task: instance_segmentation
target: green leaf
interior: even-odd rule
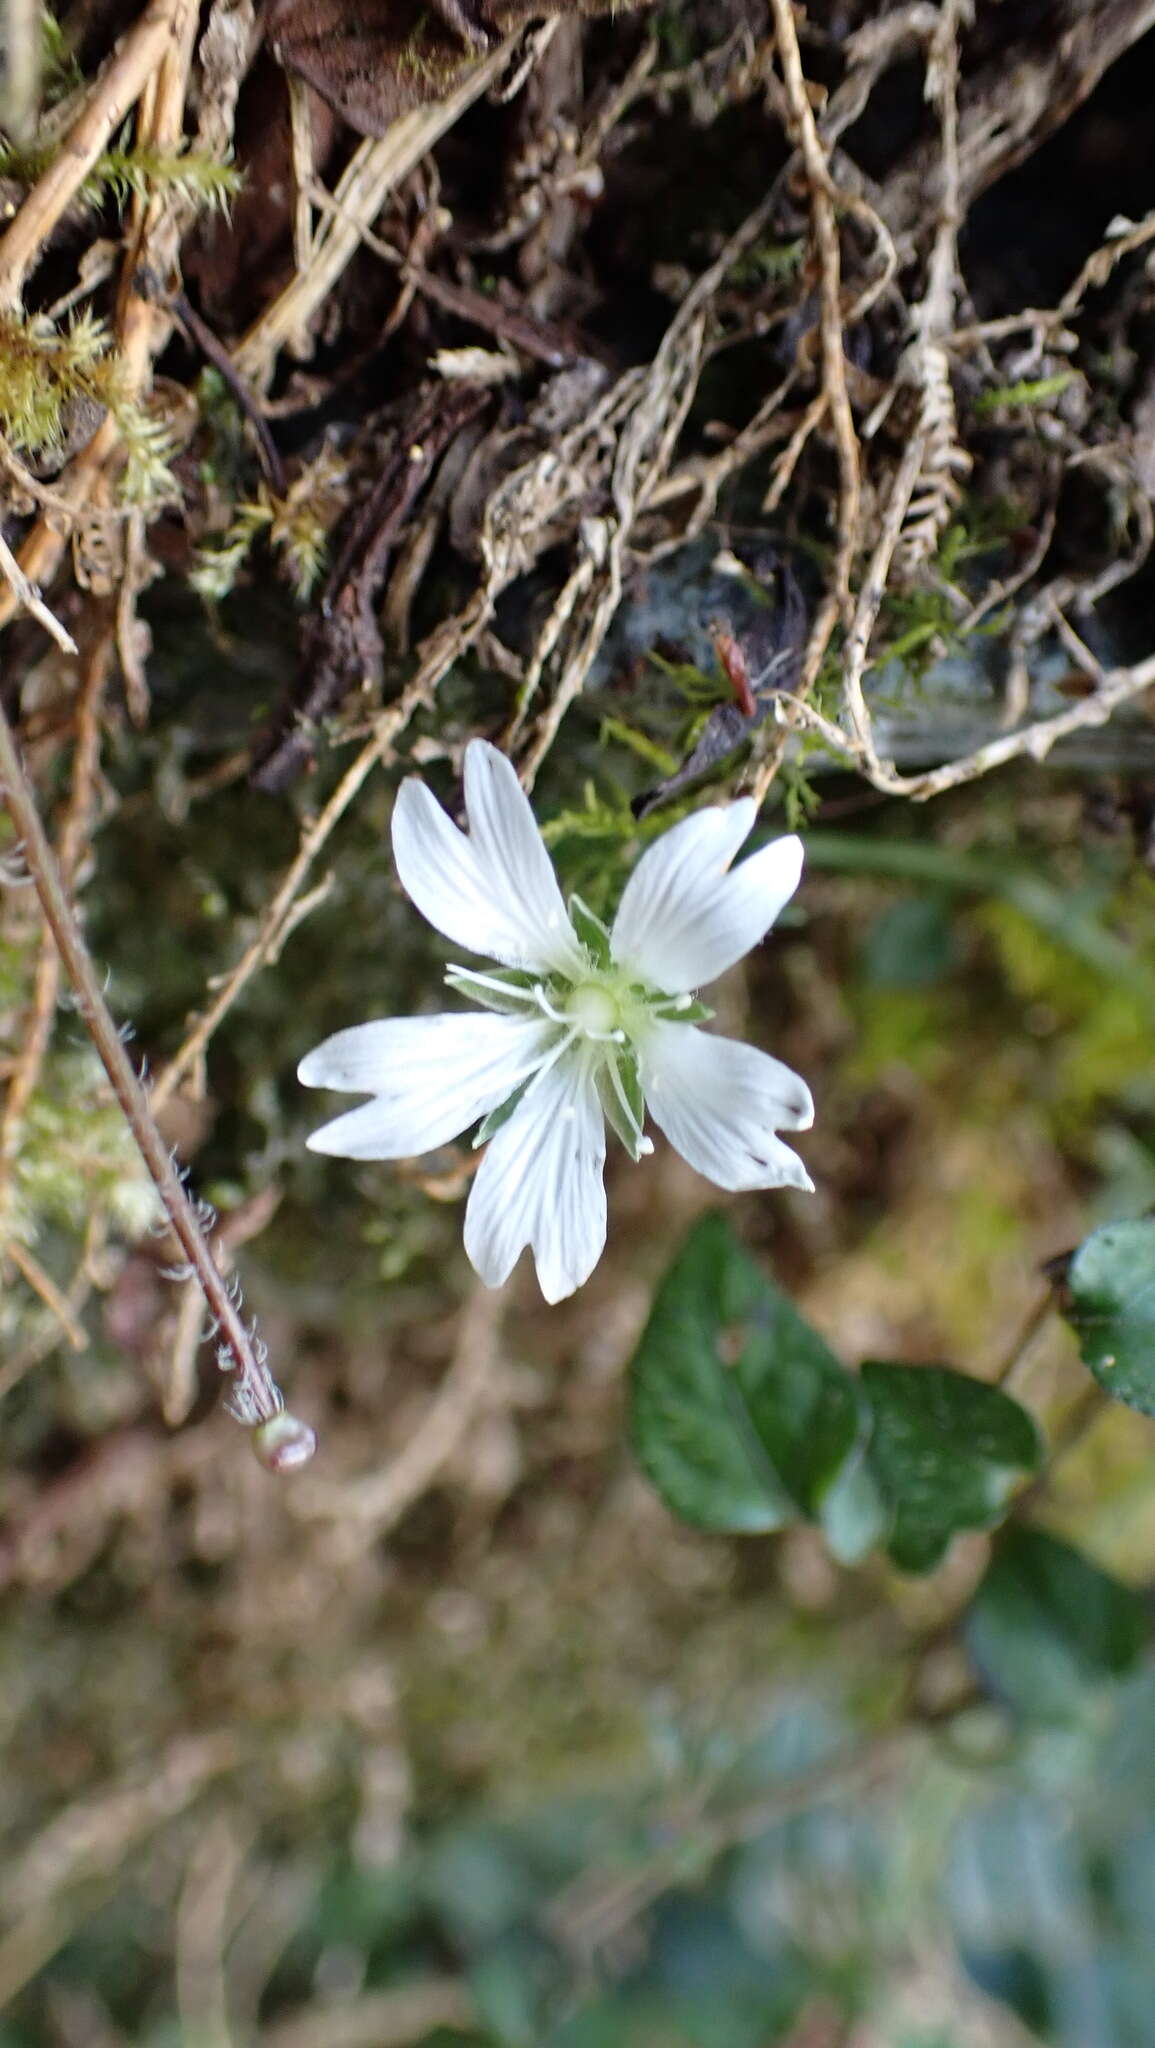
[[[631,1437],[638,1460],[670,1509],[683,1518],[706,1528],[739,1533],[769,1532],[801,1517],[817,1517],[841,1478],[862,1457],[868,1420],[858,1384],[738,1244],[724,1218],[714,1215],[696,1225],[660,1287],[630,1371]]]
[[[1023,1717],[1060,1721],[1078,1714],[1095,1684],[1125,1676],[1138,1662],[1150,1631],[1142,1597],[1097,1567],[1073,1547],[1040,1529],[1010,1525],[1002,1537],[967,1618],[966,1638],[974,1663],[992,1691]]]
[[[936,1568],[958,1530],[990,1527],[1000,1519],[1020,1477],[1039,1468],[1042,1448],[1037,1428],[1027,1412],[1002,1391],[946,1368],[867,1362],[862,1366],[862,1381],[875,1418],[869,1460],[891,1512],[889,1555],[902,1570],[918,1574]]]
[[[1067,1270],[1065,1313],[1077,1332],[1082,1359],[1108,1394],[1150,1416],[1155,1416],[1155,1217],[1108,1224],[1088,1237],[1072,1258]]]
[[[888,1507],[866,1455],[850,1460],[822,1497],[819,1506],[819,1518],[830,1551],[839,1563],[850,1566],[859,1562],[885,1537],[890,1519]]]
[[[974,402],[976,413],[986,415],[1009,406],[1027,406],[1043,404],[1063,393],[1074,379],[1075,371],[1064,371],[1040,379],[1024,380],[981,393]]]

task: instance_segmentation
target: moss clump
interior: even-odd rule
[[[105,323],[86,311],[63,327],[42,316],[9,311],[0,314],[0,432],[16,451],[33,460],[60,461],[74,438],[87,440],[106,413],[115,418],[127,456],[120,491],[127,503],[155,507],[178,492],[169,463],[172,447],[167,427],[149,415],[127,390],[122,367]]]
[[[158,1216],[156,1195],[121,1110],[112,1097],[99,1060],[93,1051],[76,1047],[49,1057],[22,1124],[13,1168],[11,1226],[23,1242],[33,1242],[45,1227],[82,1232],[94,1212],[103,1210],[114,1230],[131,1241],[140,1237]]]

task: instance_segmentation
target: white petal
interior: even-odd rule
[[[312,1134],[307,1142],[310,1150],[358,1159],[402,1158],[418,1155],[450,1140],[504,1101],[542,1061],[553,1033],[547,1022],[490,1014],[466,1013],[382,1020],[336,1033],[302,1060],[297,1077],[308,1087],[372,1091],[374,1099],[334,1119]]]
[[[762,938],[798,885],[803,855],[801,843],[793,834],[775,840],[730,873],[730,862],[752,828],[757,810],[752,799],[744,799],[726,808],[708,808],[678,823],[643,854],[625,888],[612,933],[613,958],[628,965],[653,986],[673,994],[712,982]]]
[[[494,890],[517,908],[521,919],[535,931],[538,956],[524,964],[580,968],[584,963],[550,858],[540,834],[531,805],[508,758],[495,747],[476,739],[465,749],[464,788],[470,836]]]
[[[640,1049],[640,1073],[648,1108],[655,1122],[690,1165],[720,1187],[733,1191],[787,1185],[812,1191],[812,1183],[798,1157],[773,1134],[779,1129],[806,1129],[813,1122],[813,1103],[806,1084],[781,1062],[755,1048],[684,1025],[658,1021]]]
[[[465,1249],[479,1275],[490,1287],[504,1283],[526,1244],[532,1247],[542,1293],[550,1304],[565,1298],[585,1282],[602,1253],[606,1234],[606,1204],[603,1180],[605,1137],[603,1116],[589,1068],[579,1057],[565,1057],[530,1089],[510,1119],[492,1138],[475,1180],[467,1206],[464,1235]]]
[[[532,809],[507,758],[484,742],[474,741],[466,750],[465,785],[469,835],[459,830],[419,778],[408,778],[399,792],[393,815],[392,840],[399,877],[409,896],[428,921],[458,945],[510,965],[545,971],[580,963],[581,957],[550,860],[534,821]]]

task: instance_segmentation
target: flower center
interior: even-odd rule
[[[565,1002],[565,1016],[583,1032],[596,1037],[607,1037],[620,1027],[620,1011],[616,998],[606,987],[593,983],[582,983],[573,988]]]

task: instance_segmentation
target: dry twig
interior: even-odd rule
[[[182,23],[189,11],[189,0],[152,0],[94,84],[80,116],[0,240],[0,308],[18,306],[27,272],[35,265],[51,234],[127,115],[183,33]]]

